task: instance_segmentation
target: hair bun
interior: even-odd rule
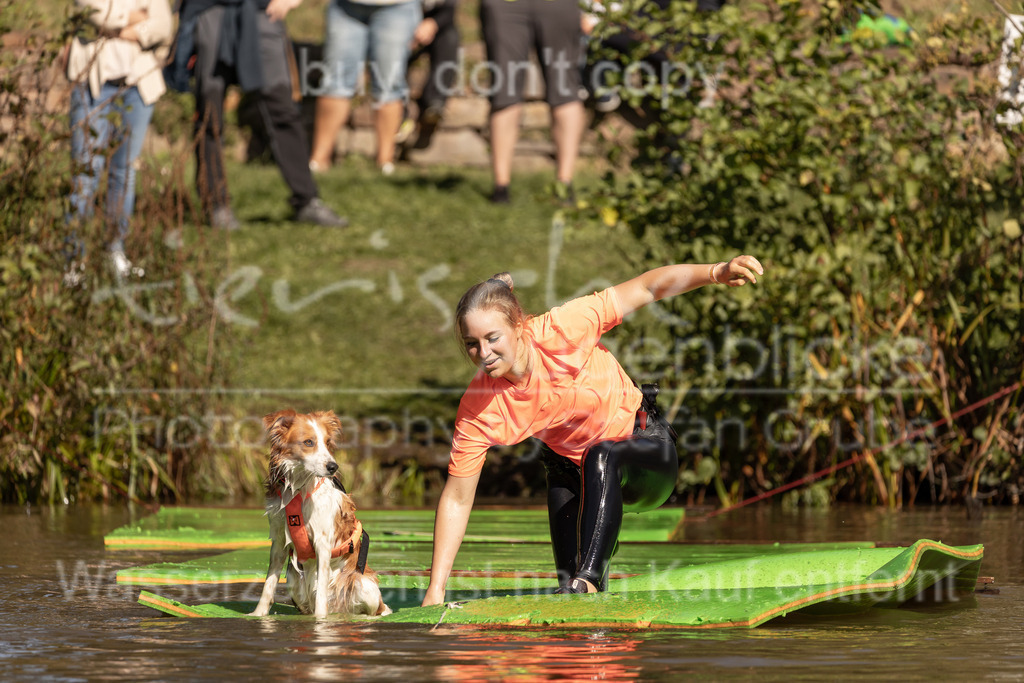
[[[507,272],[502,272],[496,274],[489,278],[488,282],[493,282],[500,283],[506,286],[512,291],[514,287],[513,277]]]

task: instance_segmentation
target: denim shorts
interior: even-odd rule
[[[324,76],[320,95],[349,98],[356,94],[365,67],[369,66],[370,93],[374,101],[380,104],[396,100],[404,100],[408,94],[406,72],[411,42],[415,29],[422,18],[422,6],[420,0],[411,0],[394,4],[364,4],[343,0],[330,0],[326,12],[326,36],[324,56]]]

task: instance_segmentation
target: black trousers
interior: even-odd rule
[[[317,196],[317,189],[308,166],[310,150],[297,104],[293,101],[291,73],[288,60],[291,48],[283,22],[272,22],[262,10],[258,15],[260,63],[263,83],[256,106],[263,121],[273,156],[291,193],[290,203],[295,210],[302,208]],[[207,210],[231,204],[224,170],[222,145],[224,97],[227,85],[234,82],[234,76],[217,63],[224,7],[214,6],[197,17],[195,32],[196,62],[195,66],[196,132],[196,181],[203,204]]]
[[[678,460],[674,432],[658,411],[654,398],[658,389],[644,385],[645,396],[640,410],[647,413],[645,425],[639,416],[632,436],[627,440],[599,442],[587,451],[580,467],[545,447],[542,455],[547,475],[549,527],[560,586],[564,586],[573,578],[584,578],[602,590],[606,590],[610,561],[615,552],[624,511],[639,512],[653,509],[663,504],[674,491],[678,469]]]
[[[428,108],[442,110],[449,97],[454,93],[458,83],[459,72],[458,53],[460,41],[457,27],[453,22],[439,23],[439,29],[433,41],[428,45],[420,48],[410,55],[409,64],[411,65],[425,53],[429,58],[429,74],[417,101],[420,114]]]

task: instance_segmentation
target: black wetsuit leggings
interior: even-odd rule
[[[646,425],[639,412],[633,435],[628,440],[600,442],[589,448],[579,467],[545,447],[543,459],[547,475],[549,523],[554,555],[560,586],[565,586],[572,578],[583,578],[605,591],[611,558],[615,552],[624,511],[639,512],[656,508],[665,502],[674,490],[678,469],[678,460],[674,432],[657,410],[654,398],[657,392],[656,386],[645,385],[641,411],[646,412]]]

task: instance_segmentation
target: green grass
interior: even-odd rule
[[[268,410],[279,408],[283,398],[300,407],[326,407],[359,411],[424,400],[455,400],[474,372],[453,338],[452,315],[458,299],[467,287],[503,269],[513,273],[523,305],[532,313],[632,275],[622,257],[627,240],[602,225],[566,221],[561,245],[551,246],[556,216],[563,214],[548,189],[552,173],[516,174],[510,207],[489,204],[490,175],[483,170],[402,168],[386,179],[365,159],[348,159],[317,179],[323,199],[350,219],[351,226],[340,231],[289,222],[288,192],[275,166],[234,165],[229,168],[229,182],[242,231],[207,236],[208,248],[223,253],[221,305],[234,340],[228,357],[218,362],[232,364],[233,387],[262,393]],[[583,174],[581,196],[589,179]],[[255,409],[249,396],[246,410]]]

